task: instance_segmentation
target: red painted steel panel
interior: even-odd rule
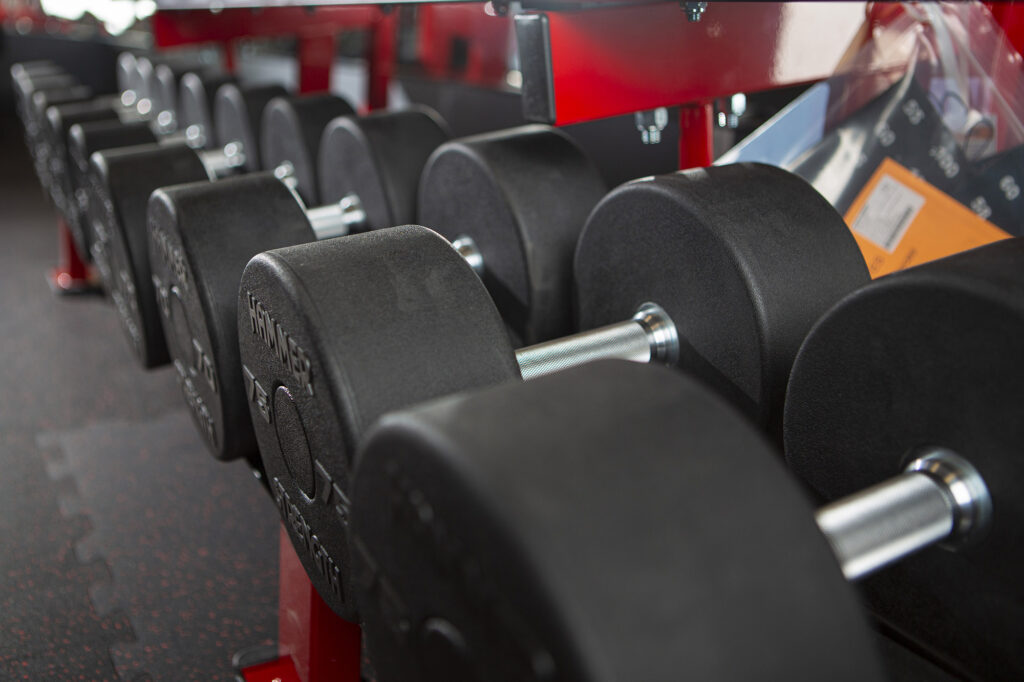
[[[382,14],[375,5],[360,6],[320,7],[313,8],[293,7],[269,7],[256,10],[244,9],[226,9],[216,13],[206,10],[159,10],[151,18],[155,44],[159,47],[166,47],[207,42],[222,42],[242,37],[258,37],[330,33],[349,28],[366,28]]]
[[[340,618],[331,611],[319,596],[310,582],[283,526],[280,533],[280,581],[278,635],[280,655],[291,659],[301,682],[360,682],[361,648],[361,634],[359,626]]]
[[[488,14],[485,3],[421,5],[418,9],[417,22],[418,58],[427,74],[436,78],[454,78],[462,82],[486,85],[503,83],[506,75],[512,34],[511,21],[506,17]],[[460,68],[452,69],[453,62],[460,63]],[[455,55],[458,50],[465,50],[465,55]]]
[[[815,81],[831,75],[857,34],[865,16],[864,3],[710,3],[702,21],[690,23],[676,2],[548,14],[552,81],[557,124],[566,124],[642,110]]]

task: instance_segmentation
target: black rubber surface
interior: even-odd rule
[[[270,172],[259,172],[214,182],[200,182],[164,188],[152,195],[148,215],[148,247],[153,281],[161,304],[159,308],[166,341],[189,407],[209,450],[219,459],[247,458],[255,466],[260,466],[239,359],[237,324],[238,285],[247,262],[262,251],[314,240],[307,218],[290,190]]]
[[[127,360],[113,307],[97,296],[55,297],[45,283],[44,272],[57,261],[54,214],[28,170],[30,163],[19,142],[15,120],[0,113],[0,185],[5,245],[0,253],[0,344],[10,361],[0,364],[0,649],[0,679],[13,681],[232,680],[231,656],[236,650],[276,638],[277,542],[279,523],[271,505],[243,465],[225,465],[208,458],[190,427],[171,371],[142,373]]]
[[[581,235],[574,263],[579,327],[589,329],[629,319],[645,301],[664,307],[681,337],[678,367],[704,381],[761,424],[780,430],[782,403],[790,367],[801,342],[819,316],[844,295],[869,280],[868,269],[842,217],[805,181],[780,169],[756,164],[736,164],[663,175],[630,182],[612,191],[595,209]]]
[[[226,74],[205,74],[198,72],[190,72],[183,75],[179,84],[178,101],[178,120],[179,129],[186,130],[191,126],[197,126],[205,141],[204,148],[212,149],[221,145],[217,137],[214,122],[213,109],[216,91],[223,85],[235,82],[235,78]]]
[[[91,173],[97,215],[92,218],[98,248],[94,250],[94,257],[101,262],[99,269],[105,276],[104,285],[114,301],[135,358],[142,367],[149,368],[167,364],[170,360],[161,325],[149,265],[146,213],[150,195],[157,187],[209,179],[206,170],[195,151],[182,144],[169,145],[147,145],[100,151],[93,155]]]
[[[416,108],[395,112],[377,112],[366,115],[336,118],[325,130],[320,144],[318,170],[321,204],[336,202],[349,195],[357,195],[367,216],[367,230],[415,223],[417,195],[422,170],[432,152],[451,137],[446,125],[436,112],[425,107]]]
[[[36,124],[42,119],[42,114],[45,110],[45,106],[36,106],[35,101],[35,92],[58,93],[68,91],[76,91],[85,93],[80,99],[87,99],[92,96],[91,89],[79,83],[78,79],[69,74],[47,74],[39,76],[27,76],[14,81],[14,94],[20,118],[24,121]]]
[[[246,268],[239,287],[238,329],[240,349],[253,424],[268,479],[291,539],[318,592],[337,613],[351,617],[354,611],[349,585],[346,493],[353,456],[365,430],[383,413],[440,395],[514,379],[519,373],[500,318],[478,278],[442,237],[419,226],[402,226],[271,251],[255,257]]]
[[[43,133],[48,139],[51,180],[49,187],[54,204],[72,220],[78,220],[77,207],[72,201],[73,191],[70,172],[71,161],[68,146],[68,134],[72,126],[78,123],[103,120],[118,120],[117,98],[109,96],[103,96],[90,100],[49,106],[46,111],[46,125]]]
[[[25,124],[26,142],[33,158],[35,172],[44,188],[49,188],[53,181],[50,158],[51,154],[51,138],[48,132],[49,128],[45,113],[51,102],[57,103],[80,102],[91,98],[94,92],[86,86],[78,85],[71,87],[63,87],[56,90],[43,89],[34,92],[25,114],[22,119]]]
[[[294,176],[298,184],[298,192],[308,207],[319,205],[319,197],[316,173],[318,151],[321,137],[328,123],[336,117],[354,114],[354,109],[345,99],[329,94],[276,97],[265,106],[260,126],[260,151],[263,169],[271,170],[287,161],[294,167]]]
[[[552,127],[534,125],[458,139],[445,144],[433,154],[424,170],[419,192],[419,222],[451,240],[464,235],[473,238],[484,259],[484,281],[513,334],[516,345],[528,345],[574,332],[572,305],[572,261],[577,239],[592,208],[607,190],[595,166],[569,137]]]
[[[180,128],[180,115],[178,107],[178,95],[182,78],[191,71],[184,67],[162,63],[155,66],[150,84],[150,97],[153,103],[153,110],[158,117],[162,112],[168,112],[175,117],[175,129]]]
[[[233,142],[241,142],[245,153],[244,170],[252,172],[261,169],[261,162],[259,142],[259,128],[264,108],[272,99],[286,95],[285,89],[277,85],[251,86],[242,87],[235,84],[226,84],[217,91],[214,103],[215,137],[224,145]]]
[[[441,400],[384,417],[361,448],[351,494],[359,602],[369,649],[381,681],[490,680],[877,680],[883,677],[864,615],[813,519],[812,508],[773,451],[740,415],[693,380],[664,368],[609,360],[537,379]]]
[[[51,69],[22,72],[18,74],[12,74],[11,84],[12,92],[15,102],[15,109],[18,116],[24,118],[34,92],[46,89],[54,90],[64,87],[71,87],[80,85],[80,79],[58,67]]]
[[[69,175],[76,208],[75,219],[68,222],[75,244],[83,258],[91,261],[94,238],[90,217],[96,212],[89,205],[92,200],[91,183],[89,179],[89,162],[92,152],[142,144],[155,144],[157,139],[147,121],[124,123],[119,120],[102,120],[76,124],[71,127],[68,134]]]
[[[916,449],[932,446],[948,447],[967,459],[981,472],[993,497],[993,526],[979,544],[954,553],[935,547],[884,570],[863,583],[873,610],[896,630],[966,674],[982,679],[1021,679],[1024,675],[1024,592],[1020,578],[1024,560],[1024,498],[1019,494],[1024,477],[1024,421],[1020,416],[1024,398],[1024,361],[1017,343],[1024,331],[1024,238],[987,246],[882,278],[844,299],[819,322],[807,339],[794,364],[785,414],[785,440],[788,463],[825,499],[838,498],[898,474]]]

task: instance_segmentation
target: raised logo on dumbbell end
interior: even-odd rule
[[[183,290],[188,290],[188,272],[181,247],[173,246],[165,231],[154,224],[150,224],[150,233],[164,262],[175,277]]]
[[[250,322],[250,331],[259,337],[278,359],[286,366],[301,388],[305,389],[312,396],[314,392],[311,377],[311,363],[307,354],[266,310],[261,302],[250,292],[246,292]]]
[[[268,424],[272,422],[272,413],[269,400],[269,396],[267,392],[256,378],[254,374],[247,366],[243,365],[242,368],[246,394],[248,399],[255,407],[260,415],[264,420]]]
[[[274,496],[281,516],[292,530],[305,550],[311,556],[318,571],[327,581],[332,592],[344,603],[341,584],[340,569],[303,516],[298,508],[292,501],[280,480],[276,476],[273,481]]]
[[[119,271],[113,279],[113,285],[110,294],[118,313],[118,317],[127,333],[133,345],[137,348],[141,348],[142,340],[140,331],[136,322],[129,302],[133,300],[134,292],[134,287],[127,273]]]
[[[207,406],[203,400],[180,360],[175,360],[174,365],[177,375],[178,384],[193,415],[200,427],[201,432],[208,438],[210,442],[216,444],[216,434],[214,421]]]

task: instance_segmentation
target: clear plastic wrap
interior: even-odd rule
[[[876,275],[1008,236],[1024,234],[1024,128],[1020,117],[1024,110],[1024,70],[1021,58],[981,3],[880,3],[869,8],[862,40],[829,82],[822,139],[785,165],[812,183],[847,219]],[[909,232],[910,241],[900,246]]]

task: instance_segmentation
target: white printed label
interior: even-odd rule
[[[852,225],[852,229],[861,236],[890,253],[897,247],[909,227],[925,203],[924,197],[887,174],[881,177],[864,204],[862,209]]]

